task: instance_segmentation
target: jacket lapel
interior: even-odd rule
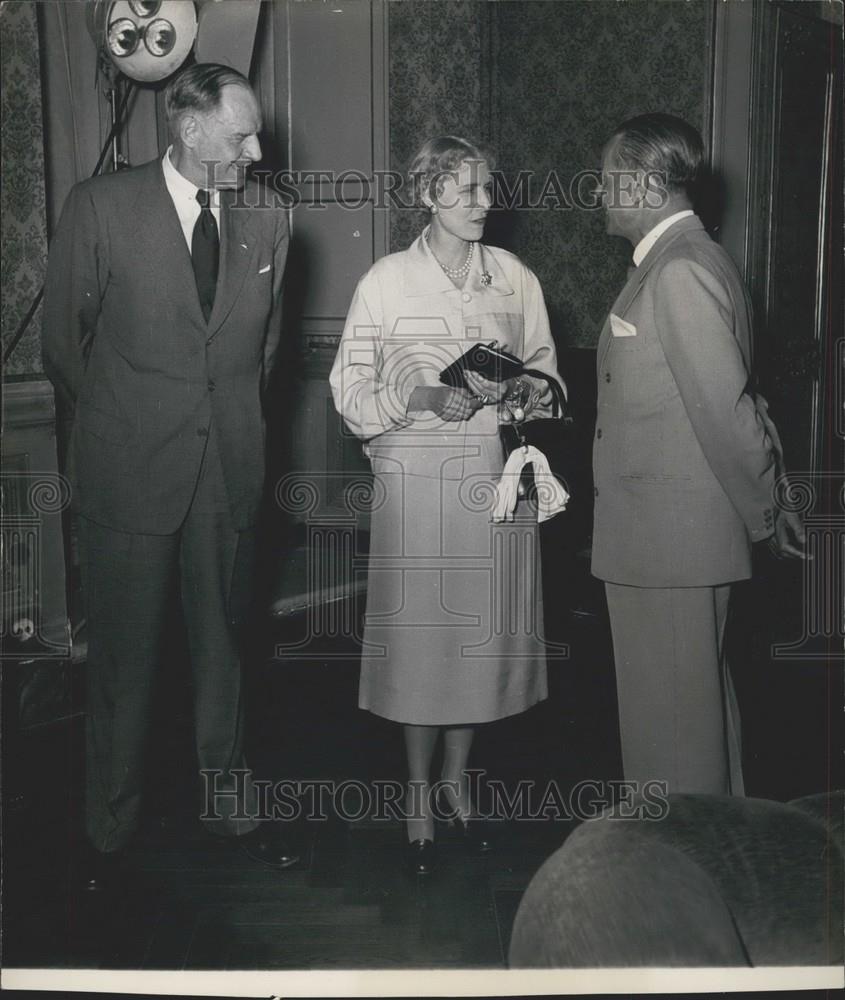
[[[673,225],[660,237],[640,264],[631,271],[628,280],[620,293],[607,317],[600,336],[597,353],[597,370],[600,371],[612,341],[610,329],[610,315],[614,314],[622,318],[642,288],[646,278],[655,265],[660,260],[683,233],[704,228],[697,216],[692,216],[681,220]]]
[[[645,275],[642,265],[632,270],[627,282],[619,294],[606,318],[599,340],[597,355],[597,370],[600,371],[612,341],[610,317],[612,313],[621,317],[622,313],[628,308],[640,290]]]
[[[426,229],[407,250],[403,276],[403,294],[412,297],[457,291],[456,287],[440,266],[425,239]],[[472,266],[462,291],[473,291],[476,295],[491,296],[513,295],[514,291],[492,253],[482,243],[477,243]]]
[[[407,249],[403,275],[403,295],[411,297],[423,296],[456,290],[455,286],[439,265],[424,239],[425,231]]]
[[[177,212],[165,181],[161,160],[149,163],[150,170],[135,217],[138,221],[137,245],[154,247],[152,260],[159,262],[158,267],[164,270],[159,287],[169,287],[179,289],[191,319],[200,326],[206,326],[199,300],[191,257]]]
[[[514,294],[514,290],[507,279],[502,269],[494,256],[487,247],[480,243],[476,245],[480,252],[473,268],[468,278],[467,283],[471,290],[480,295],[489,296],[509,296]]]
[[[224,190],[221,194],[221,215],[220,263],[217,287],[213,309],[208,321],[209,341],[219,333],[222,326],[234,307],[257,249],[257,243],[253,215],[236,191]]]

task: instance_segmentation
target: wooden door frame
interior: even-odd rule
[[[811,2],[799,6],[779,0],[762,4],[716,1],[713,17],[713,47],[710,96],[711,110],[710,144],[712,169],[723,180],[725,197],[722,223],[716,237],[735,260],[751,293],[758,331],[767,329],[771,304],[771,257],[774,234],[772,227],[774,184],[771,150],[775,138],[777,85],[777,39],[779,10],[786,9],[808,19],[830,20],[822,5]],[[821,413],[828,387],[825,382],[836,374],[823,368],[815,379],[810,448],[810,467],[818,473],[824,446]],[[826,332],[821,288],[816,297],[815,337],[822,357],[825,353]],[[820,204],[818,243],[820,257],[822,245],[827,236]],[[833,105],[828,94],[829,114]]]
[[[710,108],[709,146],[711,153],[711,169],[724,185],[724,197],[721,224],[716,234],[721,244],[731,255],[745,279],[749,282],[750,246],[750,208],[752,195],[751,114],[755,83],[754,10],[756,4],[713,1],[712,30],[712,51],[709,100]]]

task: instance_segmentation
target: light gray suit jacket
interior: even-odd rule
[[[771,535],[774,521],[772,493],[777,459],[777,437],[765,413],[765,403],[750,392],[751,314],[747,292],[729,255],[709,237],[695,216],[677,222],[664,233],[632,274],[613,306],[598,344],[598,414],[594,448],[595,512],[592,573],[607,582],[644,587],[715,586],[751,576],[751,543]]]

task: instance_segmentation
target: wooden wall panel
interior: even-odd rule
[[[299,205],[292,212],[294,240],[291,250],[302,286],[299,290],[302,300],[302,319],[333,320],[341,328],[357,282],[374,261],[374,212],[370,203],[354,210],[330,201],[319,208],[307,203]]]
[[[352,169],[370,174],[373,170],[372,61],[372,5],[366,0],[339,0],[331,3],[293,3],[288,5],[290,69],[290,134],[291,164],[294,170],[343,172]]]
[[[292,237],[285,282],[286,314],[284,333],[291,365],[285,376],[284,461],[278,471],[282,480],[305,483],[316,504],[307,508],[283,500],[284,490],[277,492],[278,514],[288,527],[279,551],[279,578],[273,608],[316,603],[350,582],[329,573],[330,579],[303,572],[303,562],[313,569],[318,556],[297,529],[328,530],[339,520],[366,527],[366,512],[350,510],[345,498],[351,482],[367,481],[371,475],[359,441],[345,430],[332,401],[328,378],[355,285],[373,262],[387,252],[388,212],[375,208],[373,173],[387,168],[387,21],[385,4],[378,0],[347,0],[295,2],[280,0],[271,7],[273,51],[262,50],[256,67],[265,110],[271,76],[274,155],[264,164],[289,171],[283,187],[296,190],[296,202],[291,212]],[[301,593],[302,580],[313,579],[314,594]],[[334,184],[339,175],[348,175],[342,188]],[[324,177],[302,176],[310,172],[326,172]],[[272,54],[272,72],[266,61]]]

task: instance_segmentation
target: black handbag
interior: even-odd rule
[[[518,376],[524,372],[520,359],[491,344],[475,344],[459,358],[441,372],[439,378],[443,384],[456,388],[467,388],[464,376],[466,371],[472,371],[482,375],[491,381],[501,382]]]
[[[533,446],[543,453],[548,460],[551,472],[571,494],[570,487],[572,460],[574,419],[569,410],[565,394],[558,381],[542,371],[527,368],[522,370],[521,374],[544,380],[549,385],[552,395],[552,416],[499,425],[500,435],[507,458],[517,447]],[[520,486],[520,494],[526,493],[533,485],[533,475],[529,464],[523,471]]]

